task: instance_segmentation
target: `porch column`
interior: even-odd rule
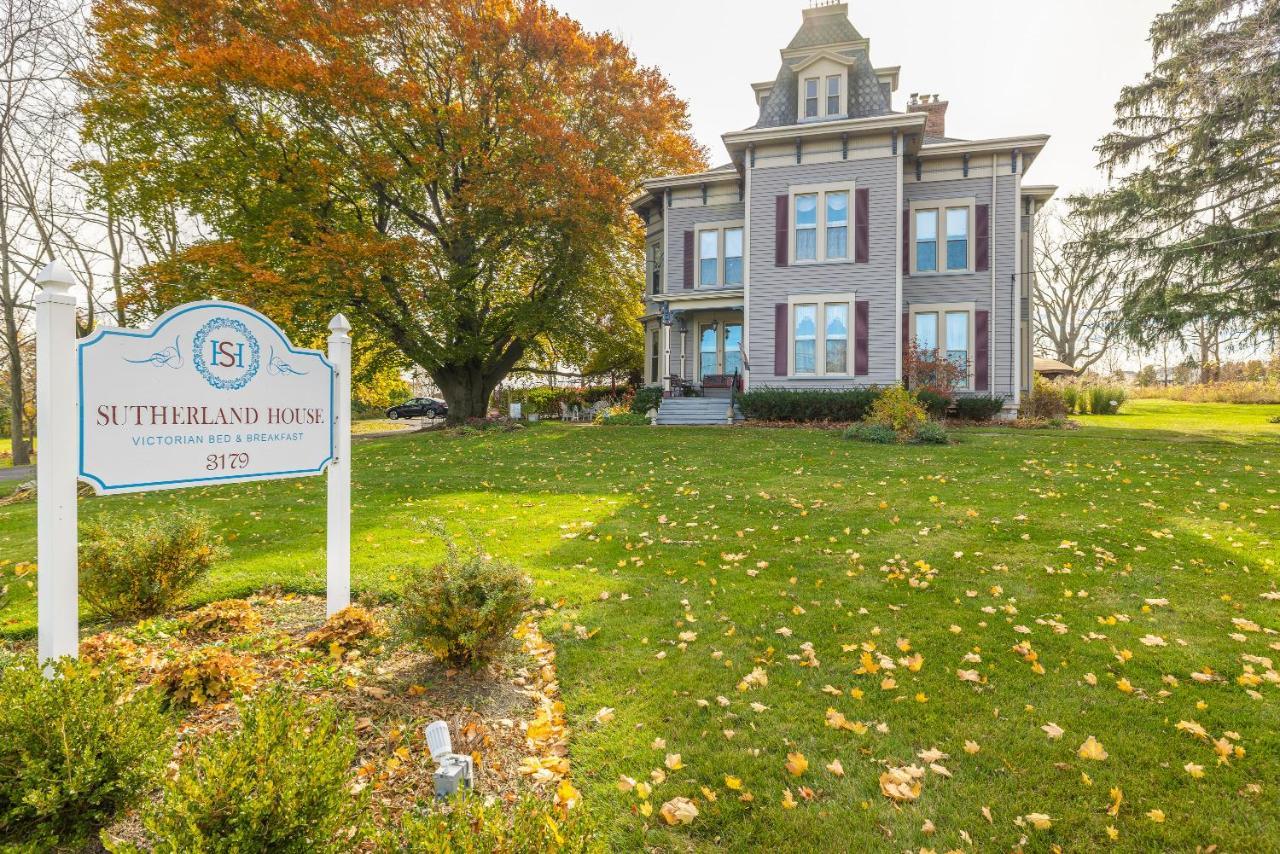
[[[660,322],[660,345],[663,353],[661,367],[662,372],[661,377],[662,386],[664,391],[670,391],[671,387],[670,378],[671,367],[670,356],[670,327],[666,324]]]

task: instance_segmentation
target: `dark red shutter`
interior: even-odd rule
[[[788,341],[789,335],[788,322],[788,303],[776,303],[775,308],[775,327],[774,332],[775,342],[775,353],[774,376],[779,377],[785,377],[788,373]]]
[[[974,351],[975,355],[974,378],[974,390],[979,391],[989,391],[989,311],[976,311],[974,323]]]
[[[691,229],[683,232],[683,249],[684,253],[683,262],[683,288],[690,289],[694,287],[694,233]]]
[[[902,342],[902,363],[904,370],[904,383],[906,379],[905,374],[905,369],[908,357],[912,344],[912,337],[910,329],[910,316],[909,312],[904,312],[902,316],[902,330],[901,334]]]
[[[905,275],[910,273],[910,210],[903,210],[902,247],[902,272]]]
[[[789,257],[788,244],[789,220],[789,195],[777,195],[775,202],[775,265],[782,267],[788,266]]]
[[[868,345],[869,323],[869,301],[855,301],[854,348],[854,375],[859,376],[866,376],[869,372],[869,356]]]
[[[869,259],[869,188],[860,188],[855,191],[855,247],[854,262],[859,263],[867,263]]]
[[[975,271],[983,272],[990,270],[989,255],[990,234],[989,211],[989,205],[976,205],[975,210]]]

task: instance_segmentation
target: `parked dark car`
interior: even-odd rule
[[[442,400],[431,398],[415,398],[389,408],[386,413],[388,418],[394,420],[401,418],[419,417],[442,418],[447,416],[448,412],[447,404]]]

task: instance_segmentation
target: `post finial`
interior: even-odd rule
[[[55,294],[67,294],[75,282],[72,274],[61,261],[55,259],[47,264],[38,272],[35,280],[37,285],[43,290]]]
[[[331,332],[338,334],[347,334],[351,331],[351,327],[350,323],[343,313],[338,313],[332,319],[329,325]]]

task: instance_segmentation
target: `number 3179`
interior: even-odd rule
[[[209,454],[206,459],[206,470],[212,471],[227,470],[239,470],[247,468],[249,461],[249,453],[229,453],[225,454]]]

